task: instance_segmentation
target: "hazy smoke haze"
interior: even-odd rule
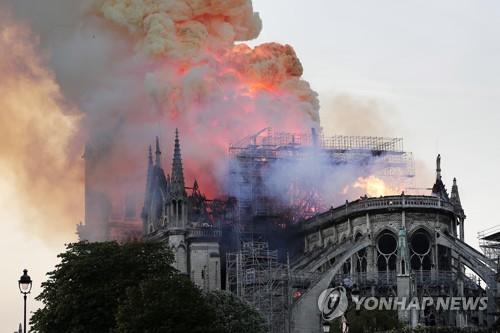
[[[63,97],[52,71],[48,70],[44,58],[37,53],[37,38],[32,33],[27,25],[15,22],[3,11],[0,15],[0,49],[4,50],[0,58],[0,122],[0,132],[2,136],[0,143],[0,168],[3,178],[10,179],[9,183],[15,188],[15,194],[6,199],[14,201],[6,208],[18,206],[22,202],[22,219],[27,230],[49,240],[66,238],[82,213],[82,165],[80,157],[80,129],[81,117],[74,106]]]
[[[18,45],[14,58],[3,57],[4,62],[22,58],[42,75],[43,85],[35,75],[27,74],[33,82],[28,82],[22,69],[2,69],[7,75],[0,84],[7,85],[13,80],[25,83],[27,87],[19,87],[17,95],[9,88],[11,99],[30,101],[32,107],[9,106],[3,116],[15,113],[20,120],[10,119],[9,126],[15,133],[6,132],[9,138],[5,143],[16,141],[20,146],[9,160],[21,165],[24,170],[15,177],[32,191],[21,191],[30,197],[17,198],[38,207],[53,207],[64,212],[63,217],[56,218],[48,213],[37,221],[38,226],[49,234],[54,228],[66,233],[81,219],[82,185],[82,156],[86,142],[93,156],[91,184],[95,190],[104,192],[115,205],[120,205],[129,192],[143,193],[147,147],[158,134],[161,140],[165,165],[169,163],[174,128],[179,127],[188,182],[198,176],[202,190],[213,196],[220,192],[220,180],[229,144],[270,125],[280,129],[307,131],[312,127],[319,128],[319,106],[317,95],[302,78],[302,66],[291,46],[271,43],[252,48],[238,42],[249,40],[257,37],[263,25],[249,0],[219,1],[81,1],[76,3],[59,0],[49,0],[41,4],[23,0],[7,2],[9,20],[3,20],[2,31],[7,48]],[[64,193],[71,192],[71,196],[46,202],[49,191],[40,184],[44,183]],[[36,85],[43,101],[38,103],[32,98],[21,98],[23,91],[35,94],[30,87]],[[11,36],[6,39],[6,32],[18,26],[22,27]],[[16,135],[24,129],[30,134],[20,138]],[[43,142],[37,150],[31,150],[34,142]],[[39,128],[28,129],[34,121]],[[38,165],[40,170],[34,171],[31,165]],[[22,139],[29,141],[22,146]],[[38,116],[43,122],[35,121]]]
[[[6,48],[17,46],[12,54],[1,59],[5,64],[23,58],[30,73],[18,66],[4,65],[0,84],[9,86],[10,100],[20,101],[6,107],[5,116],[12,114],[4,144],[10,147],[12,141],[19,145],[7,160],[13,163],[6,168],[21,170],[15,177],[21,184],[22,200],[44,215],[37,219],[37,226],[49,234],[54,230],[67,234],[81,218],[83,154],[85,143],[92,158],[88,180],[94,190],[104,193],[119,208],[128,194],[134,193],[140,208],[145,179],[147,146],[160,136],[165,170],[170,163],[174,129],[179,127],[187,181],[192,182],[197,177],[202,190],[211,197],[229,189],[223,187],[227,169],[227,151],[229,144],[271,125],[276,131],[306,132],[320,127],[318,96],[302,77],[302,65],[292,46],[268,43],[251,48],[242,42],[256,38],[262,29],[262,23],[250,0],[212,1],[166,0],[142,1],[113,0],[69,2],[61,0],[48,0],[42,4],[21,0],[9,2],[7,6],[13,13],[3,23],[2,34]],[[276,165],[279,170],[271,172],[268,186],[279,196],[294,178],[324,194],[327,202],[336,203],[349,196],[356,197],[369,187],[359,176],[367,177],[374,172],[370,167],[353,165],[337,168],[334,173],[323,157],[316,155],[292,167]],[[339,94],[327,106],[326,121],[341,132],[370,135],[390,132],[381,117],[378,103]],[[63,197],[47,198],[48,186],[53,192],[72,193]],[[38,96],[40,102],[22,95],[28,93]],[[21,82],[26,85],[12,88],[13,82]],[[18,132],[30,133],[19,140]],[[31,107],[23,105],[22,101],[29,101]],[[33,142],[41,142],[35,150]]]

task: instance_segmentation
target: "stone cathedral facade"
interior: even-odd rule
[[[441,156],[436,157],[436,178],[431,192],[426,195],[402,194],[370,198],[366,196],[316,214],[286,228],[279,224],[290,217],[286,215],[262,217],[259,210],[249,211],[234,198],[228,197],[209,200],[201,193],[196,179],[191,186],[185,183],[179,134],[176,130],[174,142],[172,162],[167,173],[164,168],[158,137],[154,152],[150,145],[147,161],[147,175],[144,202],[141,214],[143,239],[162,242],[171,249],[175,257],[174,268],[187,276],[204,291],[226,289],[247,300],[263,313],[271,333],[280,332],[308,333],[321,331],[322,315],[318,308],[318,298],[325,289],[344,285],[349,280],[362,297],[399,297],[407,299],[429,297],[487,297],[487,310],[444,311],[436,307],[397,311],[398,319],[409,326],[485,327],[493,325],[497,318],[496,302],[500,297],[500,277],[497,265],[465,242],[465,215],[455,178],[449,194],[441,176]],[[258,186],[254,186],[262,176],[261,171],[249,174],[246,185],[257,192]],[[266,245],[266,253],[252,251],[257,243]],[[89,234],[83,225],[78,231],[81,238]],[[272,262],[270,254],[276,252],[276,264],[262,265]],[[91,162],[91,149],[86,154],[86,161]],[[286,256],[279,257],[278,251],[286,250]]]
[[[487,309],[475,310],[464,308],[444,310],[435,304],[424,308],[398,309],[397,313],[399,320],[409,326],[484,327],[493,325],[496,319],[496,304],[499,288],[496,264],[465,242],[465,215],[460,198],[457,182],[454,178],[450,195],[447,191],[441,177],[441,157],[437,157],[436,180],[429,195],[409,195],[405,194],[372,198],[364,197],[336,208],[332,208],[301,223],[299,233],[303,240],[303,251],[290,268],[292,272],[312,275],[311,280],[291,287],[295,296],[291,312],[291,331],[295,333],[307,333],[320,330],[321,318],[316,302],[319,296],[326,288],[340,286],[347,280],[354,284],[361,297],[395,297],[405,300],[415,298],[420,300],[427,296],[435,300],[439,298],[487,298]]]
[[[211,216],[205,198],[200,192],[196,180],[191,188],[186,187],[185,184],[178,131],[176,130],[172,163],[170,174],[165,174],[162,164],[160,146],[158,138],[156,140],[155,158],[153,163],[153,154],[150,146],[149,150],[147,180],[143,210],[141,215],[143,223],[144,239],[166,242],[173,252],[175,257],[174,267],[182,273],[188,275],[195,284],[205,291],[221,289],[221,253],[219,243],[221,232],[210,222]],[[187,193],[187,189],[192,193]]]

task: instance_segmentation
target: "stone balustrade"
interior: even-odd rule
[[[325,212],[316,215],[310,218],[300,225],[300,232],[305,233],[316,230],[324,225],[337,221],[342,221],[354,215],[361,215],[379,210],[394,211],[406,209],[415,209],[426,210],[424,209],[446,211],[451,213],[455,213],[455,208],[450,202],[444,201],[437,197],[429,196],[413,196],[402,195],[398,196],[389,196],[377,198],[363,198],[329,210]]]

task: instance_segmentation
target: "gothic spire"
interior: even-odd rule
[[[441,156],[442,155],[438,154],[436,162],[436,181],[432,189],[432,195],[439,197],[444,200],[449,200],[449,197],[446,189],[444,184],[442,180],[441,169]]]
[[[156,154],[155,164],[156,166],[161,167],[161,154],[159,142],[159,138],[157,135],[156,140],[156,147],[155,156]]]
[[[153,146],[149,145],[148,154],[148,167],[152,167],[153,163],[152,156],[152,147]]]
[[[461,202],[456,178],[453,179],[453,184],[450,198],[451,202],[457,206],[459,208],[461,208]]]
[[[441,156],[442,155],[438,154],[436,162],[436,180],[440,180],[442,179],[441,172]]]
[[[181,154],[179,139],[178,129],[176,129],[174,151],[173,160],[172,164],[171,181],[171,189],[172,195],[177,196],[185,195],[185,190],[183,170]]]
[[[144,217],[142,218],[147,218],[146,213],[147,215],[147,209],[148,209],[151,202],[152,191],[153,175],[154,171],[152,156],[152,149],[151,145],[149,145],[148,156],[148,164],[147,175],[146,184],[145,197],[142,215]]]

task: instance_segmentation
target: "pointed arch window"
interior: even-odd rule
[[[379,279],[385,280],[389,284],[395,276],[397,257],[397,239],[395,234],[390,231],[386,230],[380,234],[377,240],[377,262],[376,262]]]
[[[432,267],[432,245],[431,238],[428,232],[423,229],[419,229],[413,233],[410,239],[410,263],[411,269],[415,272],[417,276],[417,280],[422,283],[425,279],[425,276],[428,275]]]
[[[177,202],[176,200],[172,200],[172,220],[173,220],[175,224],[176,223],[177,211]]]

